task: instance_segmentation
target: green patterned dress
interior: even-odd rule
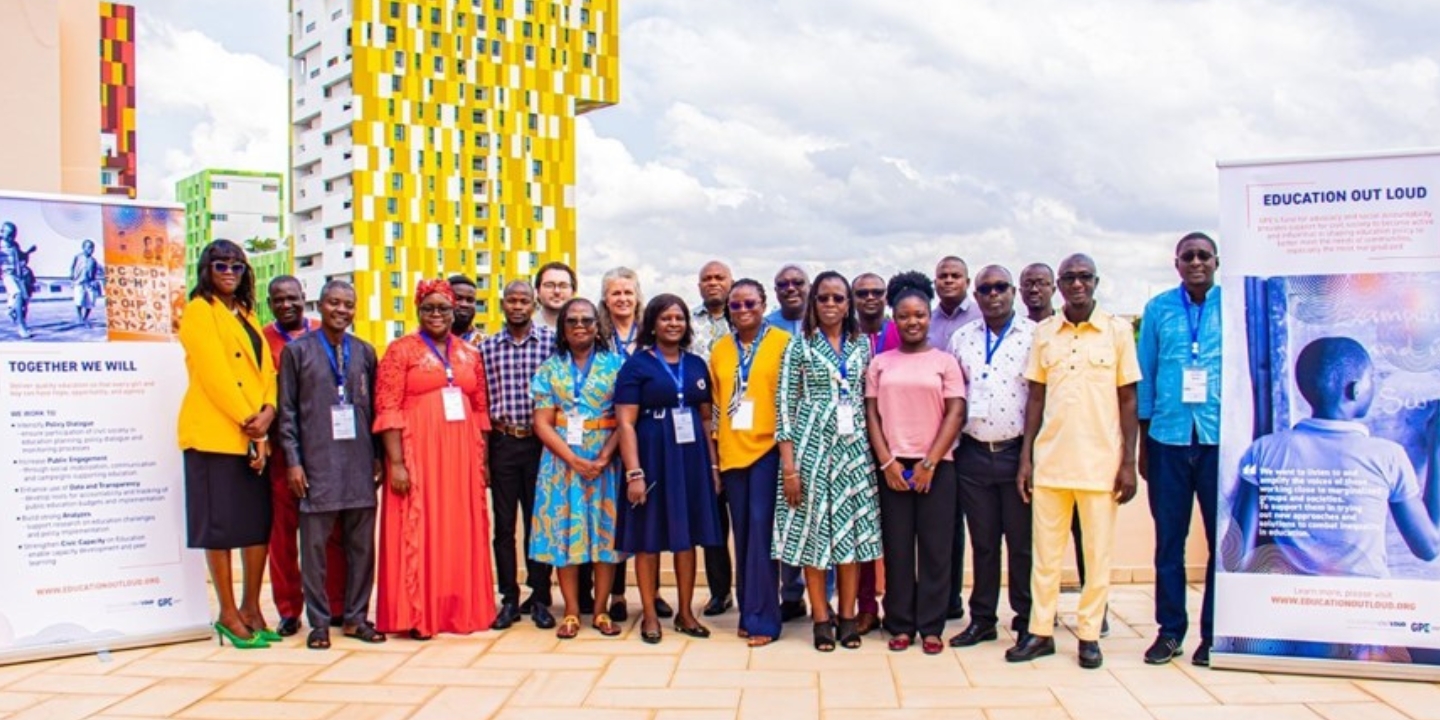
[[[793,509],[784,501],[783,480],[778,487],[772,555],[786,564],[822,568],[877,559],[882,555],[878,495],[864,416],[865,373],[870,357],[870,346],[863,336],[846,341],[842,347],[843,361],[819,331],[813,337],[793,336],[783,355],[777,405],[777,442],[791,441],[801,481],[802,501]],[[854,433],[845,436],[839,433],[837,407],[847,401],[854,409]]]

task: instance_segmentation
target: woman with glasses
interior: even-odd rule
[[[597,333],[597,310],[589,300],[578,298],[565,302],[560,311],[555,353],[539,367],[530,385],[534,403],[533,428],[543,447],[538,474],[529,557],[556,568],[564,604],[564,616],[555,633],[561,639],[574,639],[580,630],[579,572],[582,565],[593,563],[595,588],[610,589],[616,564],[622,557],[615,549],[618,466],[613,462],[618,446],[614,402],[616,379],[624,360],[611,350],[607,337]],[[620,635],[621,629],[604,609],[607,605],[604,595],[596,599],[592,627],[606,637]]]
[[[932,348],[928,342],[933,288],[928,278],[916,271],[893,276],[887,286],[887,298],[901,342],[896,351],[877,355],[867,370],[865,405],[869,437],[877,463],[885,561],[884,625],[891,634],[890,651],[904,651],[919,634],[926,654],[939,654],[946,648],[941,636],[946,622],[957,494],[955,467],[949,456],[960,430],[964,413],[965,383],[957,360],[947,352]]]
[[[762,647],[779,638],[781,627],[779,600],[779,567],[771,552],[780,454],[776,448],[776,402],[782,357],[791,335],[765,323],[766,297],[762,284],[749,278],[736,281],[728,294],[727,317],[733,332],[713,344],[710,371],[717,427],[716,440],[721,479],[729,506],[733,526],[740,614],[739,633],[751,647]]]
[[[828,270],[815,278],[806,303],[802,334],[791,339],[783,356],[777,401],[777,432],[782,482],[777,502],[773,542],[775,556],[786,564],[803,566],[814,621],[813,642],[817,651],[834,651],[837,640],[837,626],[830,616],[825,591],[825,572],[836,567],[838,578],[839,643],[850,649],[862,644],[855,616],[860,563],[881,557],[881,537],[878,504],[864,414],[865,372],[871,356],[868,341],[859,331],[848,282],[841,274]]]
[[[264,648],[281,637],[267,627],[259,603],[272,517],[270,483],[262,474],[268,453],[267,434],[275,415],[275,368],[255,313],[255,278],[239,245],[224,239],[212,241],[201,252],[196,282],[180,321],[178,336],[185,353],[189,382],[178,417],[179,444],[183,452],[188,547],[203,548],[220,611],[214,626],[222,645],[227,638],[236,648]],[[242,599],[238,608],[234,600],[231,552],[239,547],[242,564]]]
[[[673,552],[679,599],[675,631],[694,638],[707,638],[711,633],[695,617],[692,604],[696,572],[696,546],[722,545],[717,500],[719,481],[712,438],[707,421],[711,418],[711,391],[705,361],[688,351],[692,336],[689,310],[679,297],[664,293],[647,304],[637,339],[642,349],[631,356],[620,371],[615,398],[622,458],[625,471],[625,493],[618,526],[617,549],[636,555],[637,579],[643,606],[641,639],[650,644],[661,642],[661,632],[656,604],[660,552]]]
[[[385,488],[382,496],[376,625],[382,632],[407,632],[412,639],[426,640],[439,632],[463,634],[489,629],[496,615],[486,492],[485,433],[490,429],[485,374],[478,349],[450,334],[456,297],[446,280],[421,281],[415,294],[420,330],[391,342],[377,368],[374,431],[382,436],[386,461]]]

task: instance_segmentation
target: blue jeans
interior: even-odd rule
[[[1213,639],[1216,512],[1218,489],[1218,446],[1193,442],[1187,446],[1165,445],[1147,437],[1148,468],[1147,473],[1149,506],[1155,527],[1156,543],[1154,560],[1156,571],[1156,618],[1161,636],[1183,641],[1187,631],[1185,549],[1195,501],[1197,497],[1210,551],[1206,567],[1205,586],[1200,624],[1202,641],[1208,643]]]

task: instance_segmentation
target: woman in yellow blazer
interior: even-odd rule
[[[268,452],[264,439],[275,414],[275,369],[255,315],[255,278],[241,248],[229,240],[216,240],[203,249],[199,261],[197,285],[192,289],[179,325],[179,339],[185,350],[189,384],[179,413],[179,443],[184,455],[188,547],[204,549],[221,613],[214,626],[222,645],[227,638],[238,648],[262,648],[281,638],[268,628],[258,605],[271,526],[270,484],[262,473]],[[238,608],[233,593],[231,550],[240,547],[243,571],[243,596]]]

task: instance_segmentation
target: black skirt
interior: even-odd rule
[[[269,478],[250,469],[246,456],[214,453],[188,449],[183,452],[184,461],[188,547],[198,549],[230,549],[269,544],[272,519],[271,488]]]

